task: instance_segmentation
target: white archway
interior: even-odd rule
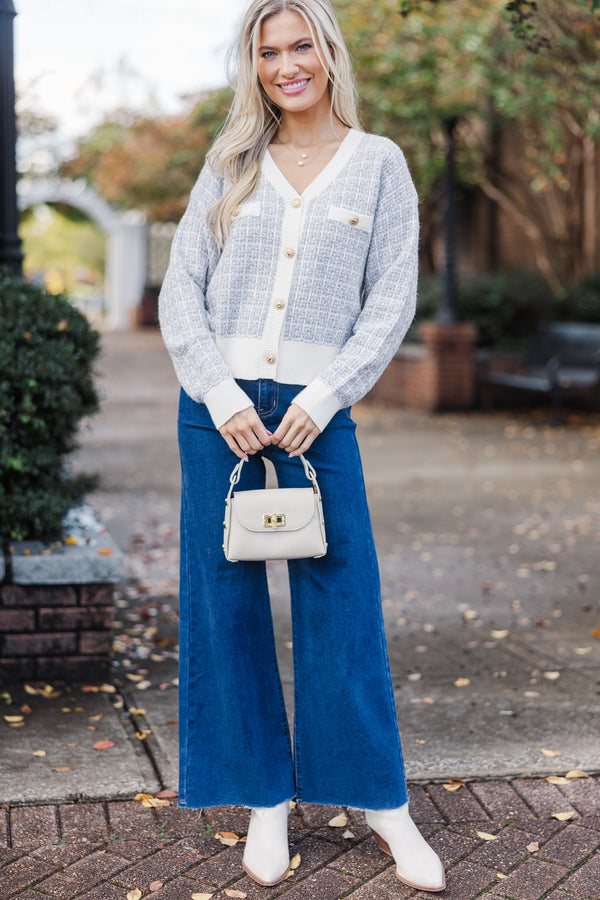
[[[135,311],[142,297],[146,280],[147,248],[146,219],[143,213],[134,210],[122,213],[117,212],[82,179],[75,181],[60,179],[21,179],[18,184],[18,203],[20,211],[45,203],[64,203],[81,211],[89,218],[106,234],[107,240],[105,283],[107,306],[107,326],[114,329],[126,329],[132,325]]]

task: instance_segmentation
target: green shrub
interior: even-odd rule
[[[569,286],[561,295],[559,299],[559,318],[564,321],[596,323],[600,322],[600,270],[580,279]]]
[[[460,320],[472,322],[477,326],[479,345],[517,344],[527,340],[538,322],[557,318],[557,300],[542,275],[535,271],[514,269],[480,274],[461,274],[458,281],[458,316]],[[423,276],[420,283],[416,320],[409,333],[409,338],[417,339],[419,323],[435,318],[441,306],[443,291],[443,282],[441,276]]]
[[[93,378],[93,365],[99,353],[99,336],[83,315],[62,296],[53,296],[4,270],[0,268],[0,539],[4,545],[10,540],[60,535],[63,516],[91,485],[90,478],[69,473],[67,457],[75,449],[78,427],[82,418],[95,412],[99,404]]]

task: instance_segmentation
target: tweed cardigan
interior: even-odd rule
[[[192,399],[206,404],[217,429],[235,413],[253,405],[235,379],[268,379],[305,386],[294,398],[322,431],[336,411],[357,401],[369,391],[395,353],[414,316],[417,283],[418,203],[403,152],[387,138],[350,130],[331,161],[301,195],[292,188],[267,150],[255,193],[236,211],[231,231],[221,252],[207,223],[207,212],[225,190],[224,182],[207,163],[202,170],[173,241],[170,261],[160,295],[159,314],[163,337],[182,387]]]

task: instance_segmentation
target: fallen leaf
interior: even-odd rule
[[[345,827],[348,823],[348,819],[346,813],[341,813],[331,819],[328,823],[329,827],[340,828]]]
[[[145,793],[139,793],[134,797],[134,801],[141,801],[145,799],[149,799],[147,800],[153,799],[153,795],[152,795]]]
[[[31,708],[28,704],[25,704],[20,707],[20,712],[26,715],[32,713],[32,709]]]
[[[596,638],[600,638],[600,628],[597,628],[592,630],[592,636]]]
[[[290,862],[290,867],[292,870],[296,870],[300,865],[301,861],[301,854],[297,853],[292,859]]]
[[[149,890],[153,892],[156,891],[160,890],[163,886],[163,882],[161,881],[155,881],[149,884]]]
[[[470,683],[470,679],[464,677],[460,677],[454,681],[454,685],[457,687],[465,687],[469,685]]]
[[[353,839],[355,836],[352,831],[351,832],[348,828],[343,834],[343,838],[348,839]]]
[[[551,681],[558,680],[560,677],[560,672],[558,671],[547,671],[543,673],[544,678]]]
[[[496,877],[501,880],[503,880],[507,878],[508,876],[502,873],[498,873],[500,872],[496,873]]]
[[[575,815],[574,810],[569,812],[563,812],[553,813],[551,816],[559,821],[566,821],[570,819]]]
[[[556,785],[564,785],[569,783],[569,781],[566,777],[560,776],[547,776],[545,779],[548,783]]]
[[[423,698],[422,703],[430,705],[435,703],[433,702],[435,702],[433,698],[427,696]]]
[[[136,689],[139,690],[147,690],[150,686],[151,688],[151,683],[149,680],[145,680],[135,685]]]
[[[115,746],[114,742],[107,740],[98,741],[93,745],[95,750],[102,750],[109,749]]]
[[[553,758],[562,756],[562,752],[561,751],[557,751],[545,749],[541,749],[541,752],[544,756]]]
[[[99,556],[100,555],[113,555],[114,550],[107,548],[102,548],[97,551]]]
[[[499,630],[491,630],[491,637],[495,640],[501,640],[505,638],[509,635],[509,629],[503,629]]]
[[[36,757],[45,757],[46,755],[46,751],[44,750],[37,750],[33,752],[33,756]]]
[[[191,896],[191,900],[210,900],[215,895],[212,893],[193,893]]]
[[[88,717],[90,721],[98,721],[102,720],[103,716],[103,714],[101,713],[96,715]]]
[[[497,840],[497,836],[492,834],[480,831],[477,831],[477,834],[482,840],[487,841],[493,841]]]
[[[569,779],[576,778],[588,778],[590,777],[588,773],[582,770],[574,769],[566,773],[565,778]]]
[[[171,803],[169,800],[156,798],[150,798],[148,799],[143,799],[141,802],[142,806],[146,808],[152,808],[167,807],[171,805]]]
[[[539,842],[531,842],[531,843],[527,845],[527,850],[531,853],[537,852],[539,849]]]
[[[155,794],[155,797],[162,799],[176,799],[178,796],[177,792],[169,789],[165,789]]]
[[[8,727],[14,728],[18,728],[26,726],[24,721],[18,721],[20,722],[11,723],[10,722]]]
[[[110,684],[105,683],[101,685],[100,685],[98,689],[100,692],[107,693],[111,694],[116,693],[116,688],[115,686]]]
[[[239,898],[239,900],[244,900],[244,898],[247,898],[247,894],[241,891],[230,889],[228,889],[224,892],[227,897],[234,898]]]
[[[68,766],[59,766],[52,769],[56,772],[68,772],[72,770],[72,767]]]
[[[146,714],[146,710],[142,708],[131,708],[129,711],[131,715],[136,716],[145,716]]]
[[[453,792],[458,790],[462,785],[462,783],[443,783],[442,786],[446,791]]]
[[[215,834],[215,838],[219,841],[226,846],[234,846],[240,841],[240,837],[234,833],[228,832],[219,832]]]
[[[141,900],[142,896],[142,892],[137,888],[133,890],[128,892],[127,895],[126,900]]]
[[[24,687],[25,692],[30,695],[37,695],[39,694],[39,690],[26,683]]]
[[[12,716],[10,715],[5,715],[4,718],[7,723],[19,723],[24,721],[24,717],[21,715]]]

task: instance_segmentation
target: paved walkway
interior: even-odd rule
[[[146,809],[139,800],[0,809],[0,879],[2,898],[113,900],[135,900],[149,896],[156,900],[248,898],[256,900],[285,896],[286,900],[395,900],[433,896],[401,886],[395,877],[393,863],[379,851],[360,813],[333,807],[308,806],[295,810],[290,819],[290,844],[297,868],[287,881],[273,889],[256,886],[241,869],[243,843],[234,840],[246,834],[249,811],[239,808],[214,808],[203,814],[170,806]],[[516,900],[597,900],[600,896],[600,818],[598,814],[600,786],[598,779],[574,779],[567,785],[552,785],[543,780],[527,779],[511,782],[477,782],[448,793],[441,784],[413,788],[411,801],[415,819],[447,865],[448,888],[438,896],[461,900],[483,897]],[[573,817],[563,823],[552,816],[562,813]],[[230,846],[218,839],[225,832]]]
[[[449,867],[447,896],[459,900],[485,896],[522,900],[600,900],[600,642],[598,593],[600,522],[600,419],[571,417],[565,428],[550,430],[545,415],[473,414],[434,417],[361,405],[355,410],[382,573],[384,611],[414,815]],[[301,860],[291,879],[275,889],[258,888],[241,876],[241,845],[224,846],[214,835],[223,830],[243,836],[248,818],[244,810],[208,810],[202,818],[173,804],[148,809],[132,799],[139,791],[152,795],[177,786],[177,666],[178,466],[175,430],[177,391],[169,362],[155,332],[104,336],[103,410],[84,434],[77,465],[102,472],[103,487],[92,500],[127,556],[127,576],[117,601],[114,686],[65,686],[49,694],[32,694],[23,687],[4,696],[5,714],[23,712],[25,726],[0,725],[0,829],[0,897],[108,900],[151,896],[187,900],[194,895],[304,898],[308,900],[425,897],[400,886],[357,814],[347,810],[348,824],[340,828],[327,824],[341,810],[306,806],[292,815],[292,840]],[[270,575],[279,659],[290,716],[293,712],[291,628],[284,566],[271,566]],[[593,777],[563,778],[570,770],[583,770]]]

